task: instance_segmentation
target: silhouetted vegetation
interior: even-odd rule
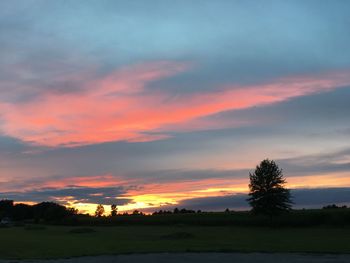
[[[87,214],[78,214],[77,210],[73,208],[67,208],[61,205],[51,202],[42,202],[34,205],[20,204],[16,204],[11,200],[0,200],[0,222],[3,221],[3,226],[7,224],[12,220],[18,225],[20,222],[56,224],[78,226],[85,226],[104,225],[109,226],[118,225],[180,225],[203,226],[259,226],[282,227],[304,227],[325,225],[340,226],[350,225],[350,209],[345,206],[340,207],[334,204],[325,206],[321,209],[307,210],[291,210],[290,191],[284,187],[286,182],[281,169],[277,165],[274,161],[267,160],[263,160],[252,175],[250,173],[250,197],[248,200],[252,207],[252,211],[246,211],[238,212],[227,209],[222,212],[206,212],[182,208],[176,208],[172,210],[159,210],[150,215],[146,215],[142,211],[136,210],[130,213],[126,212],[118,213],[117,205],[112,204],[110,216],[104,216],[105,210],[102,204],[97,205],[94,217]],[[84,233],[89,231],[87,227],[74,230],[77,233]],[[290,213],[280,213],[284,211],[290,211]],[[271,216],[279,214],[278,218]]]
[[[175,208],[173,211],[167,210],[160,210],[155,212],[151,215],[147,215],[137,210],[131,213],[120,213],[115,216],[91,216],[87,214],[78,214],[75,210],[50,202],[45,202],[34,205],[13,204],[13,201],[5,200],[0,201],[0,213],[2,216],[0,220],[6,217],[11,218],[17,226],[20,222],[31,223],[41,223],[77,226],[93,226],[97,225],[106,226],[133,225],[179,225],[202,226],[260,226],[283,227],[305,227],[326,225],[333,226],[350,226],[350,208],[332,206],[327,206],[323,209],[314,209],[292,210],[287,214],[281,214],[277,217],[270,218],[270,215],[261,214],[257,214],[247,211],[231,211],[227,209],[222,212],[208,212],[202,211],[199,213],[192,210]]]
[[[111,215],[112,217],[117,216],[117,205],[116,204],[112,204],[111,207]]]
[[[121,214],[114,217],[94,217],[86,215],[78,215],[74,217],[61,220],[60,224],[68,225],[87,226],[110,226],[133,225],[148,225],[152,226],[161,225],[166,225],[213,226],[247,226],[290,227],[332,226],[350,226],[350,208],[346,209],[313,209],[293,210],[288,213],[283,213],[276,217],[271,217],[268,215],[255,214],[248,211],[214,212],[188,213],[173,213],[169,211],[160,213],[159,211],[150,215],[129,213]]]
[[[151,214],[153,215],[161,215],[172,214],[172,211],[168,210],[158,210],[160,211],[156,211]]]
[[[102,204],[99,204],[96,209],[95,214],[96,217],[102,217],[105,212],[104,207]]]
[[[175,208],[173,211],[173,212],[169,210],[161,210],[153,212],[153,215],[171,214],[183,214],[196,213],[196,211],[194,210],[189,210],[184,208],[180,210],[181,209]],[[203,211],[199,210],[198,209],[197,213],[201,213]]]
[[[253,174],[249,173],[250,180],[249,189],[250,189],[248,202],[252,207],[252,211],[257,214],[265,214],[270,216],[282,213],[281,212],[290,210],[292,202],[291,201],[290,191],[283,186],[286,184],[282,171],[273,160],[264,159],[256,168]]]
[[[77,211],[76,209],[68,208],[53,202],[43,202],[33,205],[21,204],[14,204],[14,200],[0,200],[0,219],[7,217],[14,221],[32,220],[37,223],[44,222],[57,222],[65,218],[70,217],[76,215]]]
[[[145,214],[137,210],[135,210],[132,212],[132,215],[136,216],[134,215],[142,216]]]
[[[333,205],[328,205],[323,207],[323,209],[347,209],[348,207],[346,205],[340,206],[335,205],[337,204],[331,204]]]

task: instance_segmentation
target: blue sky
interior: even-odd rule
[[[140,208],[155,209],[162,205],[190,204],[190,199],[217,198],[247,191],[248,174],[263,158],[273,158],[283,168],[290,188],[329,188],[350,186],[350,128],[348,99],[350,95],[350,22],[348,1],[155,1],[28,1],[0,2],[0,198],[10,197],[18,201],[36,202],[44,198],[88,210],[97,203],[108,204],[115,201],[124,209]]]

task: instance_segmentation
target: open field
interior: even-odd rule
[[[0,259],[64,258],[69,257],[100,255],[107,255],[125,253],[177,252],[285,252],[330,253],[350,253],[350,227],[341,228],[331,227],[287,228],[212,226],[129,226],[97,227],[83,229],[79,227],[55,226],[34,226],[32,227],[22,227],[0,228]]]

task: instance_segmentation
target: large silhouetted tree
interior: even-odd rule
[[[282,170],[278,166],[273,160],[265,159],[256,168],[254,172],[249,174],[250,178],[250,182],[249,186],[250,192],[248,201],[252,207],[252,211],[259,214],[266,214],[271,216],[277,214],[281,212],[290,210],[292,204],[290,192],[289,190],[285,188],[286,181],[283,176]]]

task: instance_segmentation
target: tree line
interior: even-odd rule
[[[203,211],[199,210],[195,211],[195,210],[188,209],[182,208],[183,209],[175,208],[172,210],[161,210],[155,211],[151,214],[153,215],[157,215],[176,214],[187,214],[200,213]],[[109,215],[111,217],[113,217],[119,215],[127,216],[130,215],[145,215],[144,213],[138,210],[135,210],[130,213],[126,212],[120,213],[118,215],[118,209],[116,205],[112,203],[111,207],[111,211]],[[103,205],[99,204],[96,209],[95,212],[95,217],[101,217],[105,215],[105,209]],[[228,209],[224,210],[227,212]]]
[[[0,219],[6,217],[10,218],[15,221],[28,220],[40,221],[42,220],[49,221],[53,221],[62,219],[66,217],[72,216],[77,214],[79,212],[73,208],[68,208],[62,205],[52,202],[42,202],[34,205],[22,204],[24,203],[15,204],[13,200],[0,200]]]

